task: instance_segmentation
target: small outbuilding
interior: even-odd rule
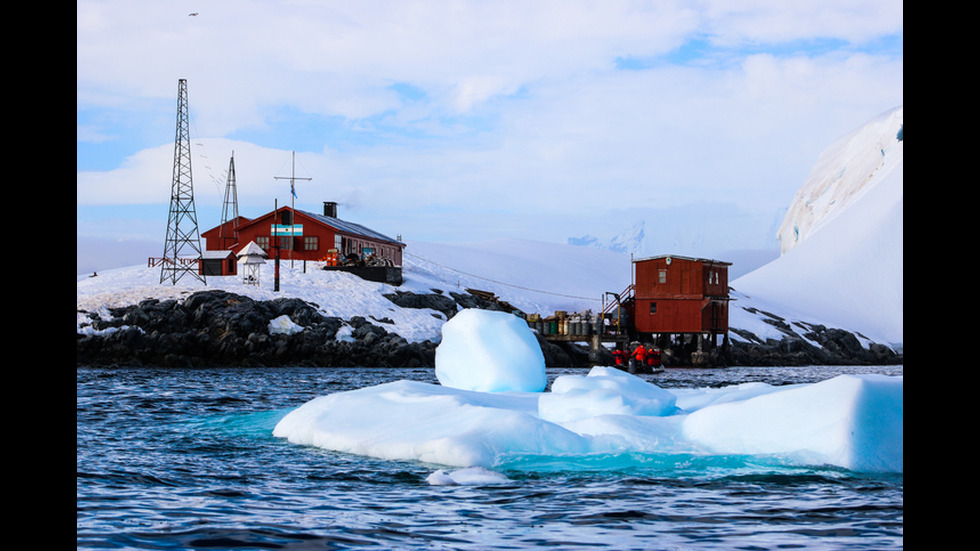
[[[259,273],[262,265],[264,265],[267,255],[255,242],[248,242],[250,243],[237,253],[238,263],[243,264],[243,284],[250,285],[259,285]]]
[[[233,276],[237,274],[236,256],[231,250],[217,251],[203,250],[199,267],[199,274],[206,276]]]

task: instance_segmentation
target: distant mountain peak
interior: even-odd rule
[[[569,245],[593,247],[618,253],[629,254],[639,254],[643,251],[646,234],[646,225],[645,221],[638,221],[627,229],[609,238],[604,240],[592,235],[586,235],[579,237],[571,237],[566,240]]]

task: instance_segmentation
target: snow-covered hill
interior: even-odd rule
[[[843,137],[826,149],[789,208],[779,235],[783,252],[780,258],[732,282],[734,289],[755,301],[763,301],[775,310],[834,326],[856,330],[876,341],[902,348],[903,335],[903,108],[899,107],[883,114]]]

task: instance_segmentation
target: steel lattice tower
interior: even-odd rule
[[[237,234],[237,227],[239,214],[238,209],[236,178],[234,160],[234,153],[232,152],[228,170],[227,182],[226,184],[222,216],[220,225],[219,242],[221,248],[225,248],[227,238],[232,237],[235,243],[237,240],[237,235],[229,236],[225,235],[226,229],[225,225],[229,220],[234,220],[233,234]]]
[[[178,104],[171,201],[168,224],[161,271],[161,284],[168,280],[175,284],[186,274],[190,274],[206,284],[205,277],[199,269],[202,257],[197,219],[194,203],[190,148],[189,123],[186,79],[179,79]]]

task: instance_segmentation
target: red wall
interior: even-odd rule
[[[342,244],[345,248],[340,254],[353,252],[361,256],[363,247],[372,247],[378,254],[390,259],[394,265],[401,266],[402,258],[402,244],[378,241],[362,236],[345,234],[297,211],[295,215],[295,224],[302,225],[302,236],[289,236],[281,235],[272,237],[273,212],[241,224],[238,228],[238,243],[224,247],[240,249],[253,241],[263,248],[274,259],[276,239],[280,241],[282,247],[279,252],[280,259],[319,261],[326,260],[330,251],[337,247],[336,235],[340,234]],[[217,250],[221,248],[218,242],[220,226],[204,232],[207,250]],[[276,212],[275,224],[290,225],[293,212],[284,206]]]
[[[637,331],[647,333],[723,332],[728,330],[728,263],[675,257],[661,257],[634,262],[635,274],[635,289],[634,325]]]

